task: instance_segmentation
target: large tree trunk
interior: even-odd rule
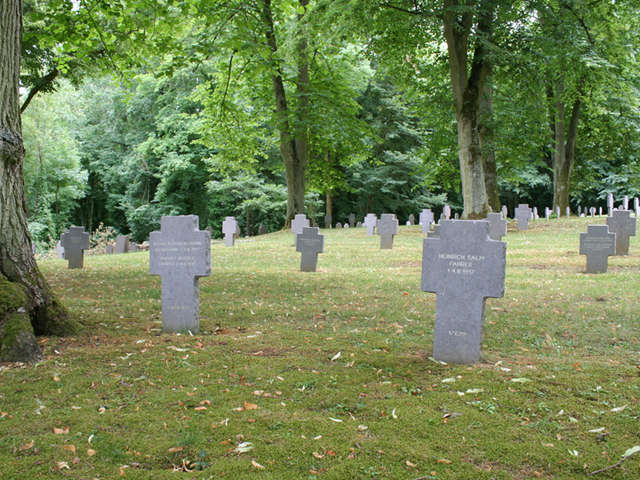
[[[555,82],[555,88],[551,88],[548,92],[553,95],[553,107],[551,111],[551,124],[553,128],[552,144],[553,148],[553,208],[559,207],[562,213],[570,204],[570,189],[571,175],[575,158],[575,151],[580,113],[582,108],[582,102],[580,96],[580,88],[571,108],[571,117],[567,128],[565,118],[567,112],[563,97],[564,93],[564,81],[562,77]]]
[[[289,226],[296,213],[304,213],[305,172],[307,164],[308,144],[306,128],[302,126],[304,122],[297,124],[293,134],[289,120],[290,112],[281,69],[277,58],[278,49],[271,6],[271,0],[262,0],[262,19],[265,26],[265,37],[272,56],[273,66],[272,77],[280,137],[280,150],[284,165],[287,184],[287,209],[285,226]],[[306,39],[302,38],[297,44],[298,56],[298,93],[302,93],[300,101],[301,112],[304,112],[308,105],[308,64]],[[306,7],[308,0],[299,0],[302,6]]]
[[[493,212],[499,212],[501,208],[499,196],[496,161],[495,156],[493,113],[493,85],[489,78],[485,83],[483,91],[480,97],[480,101],[479,105],[480,115],[479,138],[481,153],[483,161],[485,180],[485,186],[489,205]]]
[[[19,103],[19,89],[20,49],[22,29],[22,0],[1,0],[0,5],[0,293],[0,361],[35,361],[41,356],[34,334],[52,334],[61,335],[75,330],[76,326],[69,318],[67,313],[50,291],[36,264],[32,251],[32,242],[28,231],[23,173],[24,147],[22,137]]]
[[[491,66],[483,41],[478,41],[474,49],[471,68],[468,74],[468,41],[474,22],[473,12],[467,7],[466,3],[459,0],[444,0],[443,24],[448,50],[451,82],[456,110],[460,170],[464,208],[462,218],[469,219],[485,218],[490,209],[486,187],[484,161],[481,154],[479,127],[480,100]],[[477,35],[491,36],[493,10],[487,2],[483,2],[478,13]]]

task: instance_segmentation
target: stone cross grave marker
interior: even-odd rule
[[[301,252],[301,271],[306,272],[315,272],[317,264],[318,254],[323,252],[324,240],[324,236],[319,234],[319,229],[315,227],[304,227],[303,233],[296,237],[296,251]]]
[[[362,222],[358,221],[356,224],[356,228],[361,228],[362,226]]]
[[[445,220],[447,220],[451,218],[451,207],[448,205],[444,205],[442,213],[442,217],[443,216]]]
[[[603,212],[603,211],[602,207],[599,207],[599,216],[602,216]]]
[[[262,223],[259,224],[258,233],[259,235],[263,235],[267,233],[267,230],[264,224]]]
[[[89,234],[84,231],[84,227],[72,226],[61,235],[61,245],[64,249],[64,258],[68,260],[68,269],[83,268],[83,264],[84,250],[89,249]]]
[[[549,219],[552,213],[552,211],[549,207],[545,207],[545,216],[546,220],[550,220]]]
[[[128,249],[130,253],[134,253],[138,252],[138,244],[135,242],[129,242],[129,249]]]
[[[377,231],[380,236],[381,241],[380,246],[381,249],[392,249],[394,237],[399,232],[399,224],[395,214],[382,214],[380,219],[377,224]]]
[[[507,235],[507,221],[503,219],[501,213],[490,213],[486,216],[490,226],[489,229],[489,238],[500,241],[502,237]]]
[[[616,234],[609,231],[608,225],[588,225],[588,232],[580,234],[580,255],[587,255],[586,273],[602,273],[607,272],[608,264],[608,256],[615,255],[616,249]]]
[[[423,209],[419,215],[419,222],[422,227],[422,233],[425,234],[429,232],[434,219],[432,209]]]
[[[57,258],[62,259],[64,259],[64,249],[60,240],[59,240],[56,245],[56,250]]]
[[[345,223],[343,226],[344,229],[346,229],[350,228],[350,224],[349,223]]]
[[[112,243],[108,243],[107,245],[106,243],[105,250],[106,254],[113,254],[114,252],[114,244]]]
[[[502,205],[501,212],[504,219],[507,219],[508,217],[508,207],[506,205]]]
[[[367,232],[367,235],[370,236],[374,235],[374,231],[378,220],[376,215],[372,213],[368,213],[370,214],[367,214],[364,220],[364,224],[366,228]]]
[[[295,239],[298,235],[302,233],[304,227],[309,227],[310,223],[305,214],[296,214],[294,218],[291,223],[291,232],[294,233],[294,245],[295,243]]]
[[[640,209],[640,198],[636,197],[634,197],[634,209],[636,216],[638,216],[638,212]]]
[[[556,206],[556,213],[555,211],[556,215],[556,218],[559,219],[560,219],[560,207],[558,206]]]
[[[535,220],[539,219],[538,211],[536,206],[533,207],[532,215],[532,219]]]
[[[150,232],[150,274],[162,276],[162,314],[163,330],[169,332],[188,330],[194,333],[198,331],[200,322],[199,313],[199,277],[210,276],[210,246],[211,238],[209,232],[198,230],[199,220],[197,215],[185,216],[161,216],[161,231]]]
[[[528,230],[528,222],[531,216],[531,210],[527,204],[519,204],[515,211],[515,216],[517,220],[518,224],[518,230]]]
[[[235,240],[239,236],[240,232],[239,226],[237,220],[232,216],[226,216],[223,222],[222,226],[222,230],[224,237],[225,246],[230,247],[234,246]]]
[[[128,252],[129,248],[129,239],[127,235],[119,235],[116,237],[116,241],[114,251],[117,254],[123,254]]]
[[[485,312],[485,302],[488,297],[498,298],[504,295],[506,255],[506,243],[489,239],[489,223],[485,221],[443,221],[439,238],[427,238],[423,240],[422,291],[437,293],[433,355],[436,360],[452,363],[473,363],[479,361]]]
[[[332,227],[332,218],[331,214],[327,213],[326,215],[325,213],[324,222],[325,228],[331,229]]]
[[[571,213],[570,207],[568,205],[566,208],[565,214],[566,212],[566,217],[569,218]]]
[[[614,210],[611,215],[607,217],[606,222],[610,232],[616,233],[616,245],[615,256],[628,255],[629,251],[629,236],[636,236],[636,218],[632,218],[630,215],[631,212],[627,210]]]
[[[414,225],[415,223],[415,218],[414,214],[410,214],[408,217],[409,226],[410,225]]]
[[[590,207],[589,210],[590,216],[593,217],[595,216],[596,212],[596,208],[594,207]]]
[[[608,193],[607,196],[607,206],[609,215],[611,215],[612,210],[613,212],[614,204],[614,197],[612,193]]]
[[[350,213],[348,219],[349,226],[352,228],[355,226],[356,220],[356,216],[354,213]]]
[[[629,209],[629,198],[626,194],[624,197],[623,195],[623,203],[622,203],[624,211]]]
[[[341,222],[337,222],[335,226],[336,229],[342,229],[342,227],[343,227]]]

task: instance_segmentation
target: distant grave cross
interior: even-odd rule
[[[297,235],[302,234],[304,227],[309,227],[311,222],[307,218],[305,214],[296,214],[294,218],[291,223],[291,232],[294,233],[294,241],[296,237],[297,239]]]
[[[382,214],[380,219],[377,224],[377,231],[380,236],[381,240],[380,249],[391,249],[393,246],[394,235],[398,234],[399,228],[398,220],[394,214]]]
[[[490,213],[486,216],[490,226],[489,229],[489,237],[493,240],[501,240],[501,238],[507,234],[507,222],[502,217],[502,213]]]
[[[608,265],[608,256],[615,255],[616,249],[616,234],[609,231],[608,225],[588,225],[588,232],[580,234],[580,255],[587,255],[586,273],[603,273],[607,271]]]
[[[199,277],[210,276],[210,233],[198,230],[199,219],[196,215],[186,216],[162,216],[161,221],[161,231],[150,232],[150,273],[162,277],[162,312],[163,330],[170,332],[186,330],[196,333],[199,329]]]
[[[479,361],[485,310],[485,302],[487,297],[501,298],[504,294],[506,252],[506,243],[488,239],[489,225],[487,221],[442,221],[441,225],[440,238],[425,238],[423,244],[422,291],[437,293],[433,355],[435,359],[451,363],[473,363]]]
[[[422,227],[422,233],[424,234],[428,233],[433,222],[433,212],[429,209],[423,209],[419,215],[419,222]]]
[[[83,268],[83,264],[84,250],[89,249],[89,234],[85,232],[83,227],[72,226],[61,235],[61,245],[64,249],[64,258],[68,260],[68,269]]]
[[[528,223],[531,216],[531,210],[527,204],[519,204],[515,211],[515,216],[517,220],[518,224],[518,230],[528,230]]]
[[[629,236],[636,236],[636,218],[632,218],[630,215],[631,212],[627,210],[614,210],[606,221],[610,231],[616,234],[616,250],[615,255],[628,255],[629,251]]]
[[[230,247],[234,246],[235,240],[238,236],[240,232],[237,220],[232,216],[227,216],[224,221],[222,225],[222,231],[224,235],[224,239],[226,247]]]
[[[306,272],[315,272],[317,264],[318,254],[323,252],[324,240],[324,236],[319,234],[319,229],[316,227],[303,227],[303,233],[296,237],[296,250],[301,253],[301,271]]]
[[[377,217],[374,213],[370,213],[368,214],[367,214],[364,220],[364,224],[365,226],[367,231],[367,235],[371,236],[374,235],[374,231],[377,224]]]

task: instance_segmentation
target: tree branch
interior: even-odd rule
[[[37,80],[34,85],[30,90],[27,96],[20,109],[20,113],[23,113],[37,93],[51,85],[57,76],[59,72],[55,66],[52,71]]]

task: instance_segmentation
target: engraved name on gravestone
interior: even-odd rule
[[[614,210],[611,215],[607,217],[606,222],[610,232],[616,233],[616,248],[615,255],[628,255],[629,251],[629,236],[636,236],[636,218],[632,218],[630,215],[631,211],[619,210]]]
[[[129,239],[127,235],[117,235],[116,240],[114,252],[117,254],[123,254],[128,252],[129,248]]]
[[[239,226],[237,220],[232,216],[227,216],[223,222],[222,227],[222,231],[224,235],[224,240],[225,246],[230,247],[234,246],[235,241],[238,236],[240,232]]]
[[[419,222],[422,227],[422,233],[425,234],[429,232],[434,219],[433,216],[433,212],[429,209],[423,209],[419,215]]]
[[[587,255],[586,273],[603,273],[607,271],[608,265],[608,256],[615,255],[616,249],[616,234],[609,231],[608,225],[588,225],[588,232],[580,234],[580,255]]]
[[[209,232],[198,230],[199,220],[197,215],[163,216],[161,220],[161,230],[150,233],[150,274],[162,276],[162,312],[163,330],[169,332],[188,330],[196,333],[199,329],[199,277],[210,276],[210,246],[211,238]]]
[[[294,246],[295,244],[295,240],[297,236],[302,233],[304,227],[309,227],[310,223],[305,214],[296,214],[294,218],[291,223],[291,232],[294,233]]]
[[[85,232],[83,227],[76,226],[72,226],[61,235],[61,245],[64,249],[64,258],[68,260],[68,269],[83,268],[83,264],[84,250],[89,249],[89,234]]]
[[[380,219],[377,224],[377,232],[380,237],[380,249],[392,249],[394,237],[399,232],[399,224],[395,214],[382,214]]]
[[[527,204],[519,204],[515,211],[515,216],[517,220],[518,224],[518,230],[528,230],[528,223],[531,216],[531,210]]]
[[[304,227],[303,233],[296,237],[296,250],[301,253],[301,271],[306,272],[316,272],[318,254],[323,252],[324,240],[324,236],[319,234],[319,229],[315,227]]]
[[[374,235],[374,231],[376,227],[377,223],[378,220],[376,215],[372,213],[368,213],[370,214],[367,214],[364,220],[364,224],[366,228],[367,233],[368,237]]]
[[[354,213],[350,213],[352,214],[349,214],[348,221],[350,227],[353,228],[355,225],[356,220],[356,216]]]
[[[490,226],[489,229],[489,237],[493,240],[501,240],[502,237],[507,235],[507,221],[503,219],[501,213],[490,213],[486,216]]]
[[[504,295],[506,252],[506,243],[489,239],[489,223],[485,221],[442,221],[440,238],[426,238],[423,242],[422,281],[421,290],[437,294],[433,355],[436,360],[452,363],[473,363],[479,361],[484,322],[486,297],[498,298]]]

